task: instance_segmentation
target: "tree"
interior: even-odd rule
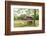
[[[34,25],[35,25],[36,13],[36,9],[34,9]]]
[[[24,19],[26,16],[26,14],[21,14],[20,17],[22,19]]]
[[[29,10],[26,10],[26,14],[29,16],[31,13],[31,9],[27,9]]]

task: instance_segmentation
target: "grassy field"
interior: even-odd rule
[[[23,20],[15,20],[14,23],[14,27],[34,27],[38,26],[39,22],[38,20],[35,21],[35,25],[34,26],[34,21],[32,19],[32,22],[30,22]]]

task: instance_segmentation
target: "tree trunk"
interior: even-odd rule
[[[34,9],[34,24],[35,26],[36,15],[36,9]]]

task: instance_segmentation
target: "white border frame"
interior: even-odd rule
[[[25,6],[15,5],[11,5],[11,31],[25,31],[29,30],[27,31],[32,30],[42,30],[42,7],[40,6]],[[40,22],[38,27],[18,27],[14,28],[14,19],[13,21],[14,17],[13,12],[13,8],[30,8],[35,9],[39,9],[39,22]]]

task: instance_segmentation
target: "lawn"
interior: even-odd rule
[[[35,20],[35,24],[34,26],[34,21],[32,19],[32,22],[31,22],[24,20],[15,20],[14,23],[14,27],[34,27],[38,26],[39,22],[39,20]]]

